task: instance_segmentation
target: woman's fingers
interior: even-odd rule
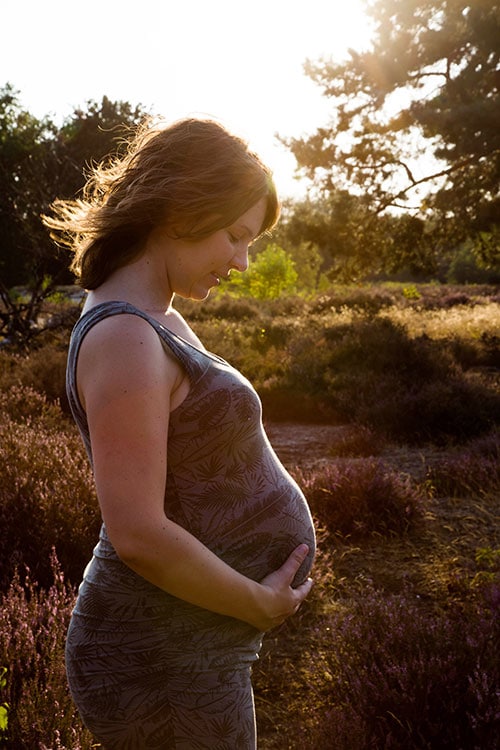
[[[306,544],[302,544],[295,548],[281,567],[264,578],[260,583],[267,592],[264,616],[268,618],[268,623],[264,630],[282,623],[287,617],[295,613],[311,590],[314,581],[309,578],[297,587],[292,589],[292,583],[298,570],[307,556],[309,549]]]
[[[296,548],[293,551],[285,562],[277,572],[283,576],[284,582],[289,587],[292,583],[298,570],[305,559],[309,551],[309,547],[305,544],[301,544]]]
[[[299,602],[296,608],[297,609],[305,598],[307,597],[310,592],[313,585],[313,578],[309,578],[305,581],[298,587],[294,590],[296,594],[300,597]]]
[[[309,549],[306,544],[302,544],[293,550],[283,565],[278,569],[265,577],[260,583],[264,585],[276,590],[288,590],[292,583],[299,568],[307,556]]]

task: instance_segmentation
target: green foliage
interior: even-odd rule
[[[298,276],[294,262],[284,249],[275,244],[268,244],[266,248],[257,254],[244,275],[237,274],[231,276],[230,281],[225,285],[225,289],[231,294],[246,296],[259,300],[270,300],[278,298],[284,294],[294,292]]]
[[[9,703],[4,702],[0,704],[0,739],[6,735],[8,726],[8,721]],[[8,671],[6,667],[0,667],[0,691],[4,693],[7,683],[6,675]]]
[[[42,224],[41,215],[46,214],[55,198],[74,198],[85,183],[84,172],[90,162],[101,160],[105,155],[118,153],[124,147],[120,140],[127,127],[138,123],[145,114],[140,107],[133,107],[125,102],[113,102],[104,96],[101,103],[87,102],[87,110],[77,109],[59,128],[48,117],[37,119],[23,108],[13,87],[7,84],[0,92],[0,335],[13,344],[25,345],[37,331],[36,323],[44,299],[54,293],[54,285],[72,281],[67,269],[69,264],[66,255],[58,252]],[[23,285],[27,291],[27,298],[18,300],[14,285]]]
[[[462,245],[457,251],[451,261],[447,274],[447,279],[450,283],[457,284],[490,283],[500,283],[500,264],[496,262],[497,270],[485,267],[480,258],[481,238],[478,238],[478,242],[474,245],[469,242]]]
[[[46,263],[50,242],[40,222],[40,212],[48,207],[48,198],[55,198],[57,187],[57,174],[53,174],[50,168],[51,152],[50,144],[54,143],[56,132],[55,125],[47,118],[38,120],[22,107],[18,99],[18,93],[8,83],[0,92],[0,277],[5,287],[9,289],[13,284],[33,282],[35,278],[41,280],[50,268],[50,262]],[[55,192],[50,192],[50,180]],[[50,255],[55,256],[52,248]]]
[[[346,190],[332,189],[319,197],[315,196],[303,200],[285,204],[282,218],[275,232],[276,239],[296,258],[296,252],[293,248],[302,246],[318,248],[321,264],[318,268],[316,285],[311,288],[316,289],[320,280],[318,271],[321,267],[329,279],[341,283],[356,280],[370,272],[380,272],[385,266],[385,248],[387,244],[386,220],[378,217],[367,205],[363,198],[349,194]]]
[[[494,0],[473,3],[438,0],[375,0],[366,7],[375,24],[371,46],[361,53],[350,49],[349,58],[340,63],[328,58],[305,64],[306,73],[318,84],[332,105],[331,122],[308,137],[284,139],[303,170],[321,190],[336,196],[338,187],[363,196],[370,210],[380,213],[390,207],[403,208],[409,215],[395,222],[395,231],[388,239],[388,256],[396,260],[402,249],[413,267],[437,267],[439,260],[463,238],[485,236],[482,259],[492,267],[499,262],[498,228],[500,221],[498,194],[500,171],[498,64],[500,59],[500,5]]]
[[[420,300],[421,296],[417,289],[415,285],[412,285],[403,287],[403,294],[406,299],[411,300]]]

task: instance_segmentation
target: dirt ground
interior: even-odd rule
[[[266,422],[265,429],[273,447],[283,464],[289,469],[295,466],[310,469],[334,459],[333,446],[341,440],[351,428],[341,425],[307,424]],[[440,450],[434,446],[412,448],[395,444],[383,444],[376,456],[395,471],[410,474],[415,480],[422,480],[428,467],[441,458],[446,451]]]

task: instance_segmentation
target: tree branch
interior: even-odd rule
[[[376,210],[377,215],[387,208],[392,205],[397,205],[393,202],[403,197],[404,197],[409,190],[435,179],[448,175],[458,170],[475,162],[477,158],[471,157],[467,159],[446,168],[440,171],[414,181],[414,182],[401,190],[397,193],[389,196],[387,200],[382,202]]]

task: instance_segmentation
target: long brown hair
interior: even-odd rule
[[[56,200],[51,207],[54,215],[42,217],[57,242],[70,246],[74,253],[71,268],[83,288],[94,289],[104,282],[114,270],[130,262],[139,255],[151,230],[163,223],[172,237],[199,240],[231,224],[262,198],[266,198],[266,211],[260,234],[271,229],[279,216],[279,203],[271,172],[241,138],[230,133],[220,124],[212,120],[187,118],[166,126],[150,120],[139,128],[124,157],[95,167],[84,189],[82,199],[71,201]]]

